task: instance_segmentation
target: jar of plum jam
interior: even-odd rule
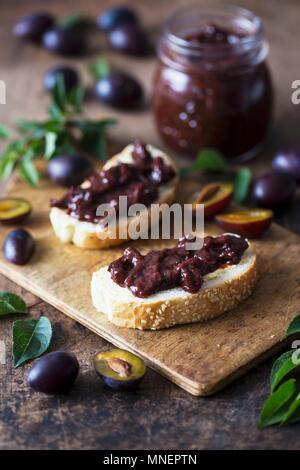
[[[207,11],[198,6],[186,8],[174,14],[166,23],[158,49],[159,65],[154,82],[153,107],[158,130],[165,142],[175,151],[186,156],[194,157],[201,148],[216,148],[229,159],[244,160],[254,156],[261,150],[269,125],[271,116],[273,96],[271,78],[266,62],[268,45],[264,37],[262,20],[247,10],[236,7],[221,7]]]

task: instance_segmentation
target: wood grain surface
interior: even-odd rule
[[[258,260],[258,282],[252,296],[235,309],[221,317],[212,321],[179,326],[159,331],[141,331],[117,327],[108,321],[106,316],[96,311],[91,302],[90,287],[92,273],[120,256],[125,246],[110,249],[93,251],[81,249],[71,244],[63,244],[55,237],[49,219],[49,201],[62,193],[46,179],[40,183],[39,189],[33,189],[20,180],[15,180],[8,194],[14,197],[25,197],[33,203],[32,215],[24,225],[32,234],[37,244],[36,252],[27,265],[20,267],[6,261],[2,254],[0,258],[0,272],[96,333],[120,347],[131,350],[139,355],[153,368],[193,395],[208,395],[218,390],[230,381],[252,366],[281,340],[290,321],[296,314],[299,301],[300,289],[296,289],[296,280],[300,275],[299,259],[300,255],[300,237],[274,224],[271,229],[263,238],[253,242]],[[137,247],[143,251],[164,247],[177,242],[144,240],[123,244]],[[12,228],[6,228],[1,230],[0,245],[8,232]],[[194,185],[192,181],[185,180],[181,185],[187,187]],[[214,230],[218,233],[216,227],[206,224],[205,230]],[[184,198],[182,189],[178,196]]]
[[[30,316],[35,319],[41,314],[47,315],[53,323],[54,335],[51,350],[67,349],[77,354],[81,367],[80,377],[71,393],[61,397],[47,397],[32,393],[26,384],[27,365],[14,371],[11,365],[11,327],[14,317],[1,320],[0,337],[6,348],[6,364],[0,366],[0,449],[171,449],[190,449],[299,448],[299,425],[258,431],[256,425],[259,410],[269,390],[268,377],[272,361],[267,362],[212,397],[201,399],[189,395],[153,371],[149,371],[139,391],[132,394],[116,394],[102,386],[91,367],[91,359],[96,352],[110,347],[109,343],[63,315],[57,310],[0,275],[0,288],[23,294],[30,307]],[[269,61],[273,75],[276,100],[273,125],[265,152],[250,164],[253,170],[260,173],[266,167],[273,151],[280,146],[300,146],[299,121],[299,108],[291,103],[291,82],[299,78],[299,52],[300,41],[299,18],[299,2],[295,0],[280,1],[276,0],[239,0],[239,4],[250,8],[263,18],[271,47]],[[13,23],[24,14],[42,8],[38,0],[1,2],[0,35],[3,46],[0,51],[0,78],[7,82],[7,106],[0,106],[0,120],[10,125],[18,117],[39,118],[44,116],[48,100],[42,90],[42,75],[48,67],[66,61],[34,47],[22,45],[12,39],[11,30]],[[112,143],[119,149],[139,133],[141,137],[149,137],[154,144],[161,145],[148,108],[138,113],[116,113],[92,101],[87,107],[87,114],[94,117],[117,116],[120,124],[112,133]],[[142,1],[127,1],[136,7],[153,39],[158,36],[163,19],[178,6],[186,5],[186,0],[160,0]],[[150,100],[151,81],[155,64],[154,59],[143,60],[129,59],[109,52],[102,36],[96,42],[101,52],[108,56],[114,66],[129,70],[142,80]],[[81,10],[94,17],[103,8],[119,1],[77,0],[53,0],[47,3],[47,9],[60,16]],[[277,221],[300,234],[299,208],[300,204],[298,195],[287,211],[277,215]],[[84,65],[93,57],[88,57],[81,61],[66,60],[81,69],[86,84],[89,80]],[[287,291],[278,285],[284,303],[288,303],[290,292],[294,303],[293,283]],[[200,0],[204,6],[216,1]],[[256,335],[264,334],[257,329]],[[279,309],[276,318],[280,316]]]

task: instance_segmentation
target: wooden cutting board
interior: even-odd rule
[[[27,198],[32,202],[34,210],[24,227],[31,231],[37,242],[37,251],[28,265],[21,267],[6,262],[1,253],[0,262],[0,272],[18,284],[32,292],[64,313],[117,346],[133,351],[143,358],[148,365],[193,395],[210,395],[256,364],[277,348],[287,326],[300,308],[300,288],[295,280],[300,276],[300,237],[274,224],[268,234],[253,243],[258,255],[258,265],[259,279],[254,294],[238,308],[212,321],[175,327],[159,331],[139,331],[119,328],[108,322],[105,315],[96,312],[91,303],[90,290],[90,282],[93,271],[106,264],[120,255],[124,247],[100,251],[84,251],[72,245],[65,245],[59,242],[53,233],[48,219],[49,199],[60,195],[61,190],[50,186],[50,182],[42,181],[40,189],[32,189],[20,181],[9,189],[10,195]],[[162,242],[144,242],[134,242],[141,249],[162,246]],[[2,226],[0,236],[0,244],[10,229]]]

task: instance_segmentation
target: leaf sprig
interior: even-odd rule
[[[258,426],[262,428],[277,424],[292,423],[300,420],[300,392],[297,386],[297,376],[299,376],[300,363],[299,350],[294,348],[282,354],[275,362],[272,368],[270,376],[270,395],[266,400],[263,405],[260,416]],[[300,313],[293,320],[289,326],[284,338],[300,333]]]
[[[105,131],[117,122],[113,119],[91,120],[82,117],[82,105],[84,97],[84,89],[80,86],[75,87],[68,93],[66,92],[63,78],[59,77],[53,90],[51,102],[49,106],[47,119],[39,121],[18,120],[17,129],[20,135],[19,139],[10,141],[0,156],[0,179],[4,180],[8,178],[14,170],[18,169],[20,176],[33,186],[37,186],[40,176],[34,160],[41,157],[48,160],[57,155],[77,153],[79,151],[90,154],[100,160],[105,161],[107,157]],[[6,139],[10,136],[5,126],[0,125],[0,138]]]

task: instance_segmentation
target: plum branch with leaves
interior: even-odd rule
[[[35,163],[38,158],[50,159],[55,156],[66,154],[75,154],[81,151],[102,161],[107,159],[105,131],[117,122],[113,119],[90,120],[82,117],[82,108],[84,96],[84,89],[80,86],[75,87],[68,93],[66,92],[63,79],[58,79],[51,95],[51,102],[49,106],[47,119],[39,121],[19,120],[16,125],[19,136],[17,140],[10,139],[10,133],[4,125],[0,125],[0,138],[9,141],[0,156],[0,178],[5,181],[17,169],[21,177],[34,187],[38,185],[40,175]]]

